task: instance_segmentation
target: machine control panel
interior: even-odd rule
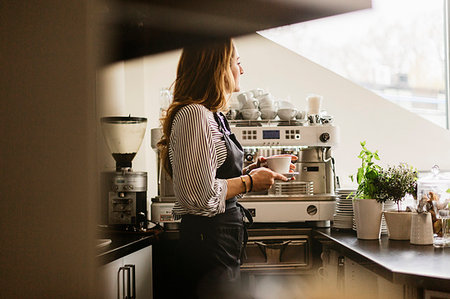
[[[337,145],[339,138],[339,132],[338,127],[329,125],[325,126],[275,126],[271,127],[257,126],[251,126],[245,127],[241,126],[231,127],[231,129],[243,146],[322,146],[325,144],[329,146]]]

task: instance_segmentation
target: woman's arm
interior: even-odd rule
[[[267,168],[263,167],[252,170],[248,175],[244,175],[235,178],[227,179],[227,185],[228,185],[226,198],[229,199],[239,194],[244,193],[251,191],[261,191],[269,189],[274,183],[278,178],[278,180],[289,181],[286,177]],[[252,182],[253,180],[253,185],[251,188]],[[245,184],[241,181],[244,180]],[[252,176],[251,180],[249,176]]]
[[[200,105],[189,105],[184,107],[177,113],[172,128],[170,145],[171,151],[171,160],[173,172],[174,191],[178,201],[186,210],[196,213],[200,212],[204,214],[212,216],[225,210],[225,202],[227,191],[227,181],[223,179],[215,179],[218,163],[216,149],[213,139],[210,124],[211,120],[207,109]]]

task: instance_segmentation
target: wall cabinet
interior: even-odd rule
[[[145,298],[143,299],[153,298],[152,271],[152,246],[147,246],[147,247],[102,266],[98,267],[98,272],[101,290],[100,298],[109,299],[116,298],[120,299],[125,298],[130,299],[134,298],[138,299]]]

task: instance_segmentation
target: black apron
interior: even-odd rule
[[[240,284],[240,272],[241,256],[247,239],[246,226],[243,220],[245,216],[252,223],[251,214],[241,206],[235,197],[226,201],[226,209],[224,213],[211,217],[192,215],[183,215],[180,228],[180,253],[182,258],[180,266],[181,273],[183,298],[246,298],[245,292],[242,291]],[[217,169],[216,178],[225,179],[242,176],[243,154],[243,149],[230,129],[227,121],[222,113],[215,113],[214,116],[225,141],[227,156],[223,164]]]

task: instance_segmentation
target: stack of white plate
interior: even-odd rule
[[[353,218],[354,218],[353,214],[352,195],[350,195],[356,191],[355,189],[340,189],[336,190],[337,195],[336,210],[333,219],[333,227],[341,229],[352,229],[353,225]]]
[[[387,201],[384,203],[383,210],[384,211],[398,210],[396,204],[392,201]],[[386,235],[388,234],[388,231],[386,221],[383,212],[382,216],[381,229],[381,234]]]

